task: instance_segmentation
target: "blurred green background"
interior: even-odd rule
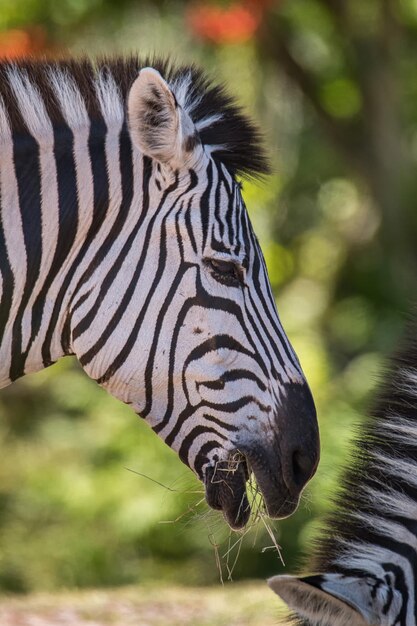
[[[360,421],[387,353],[394,347],[411,303],[417,257],[417,175],[417,0],[245,0],[209,2],[120,0],[0,0],[0,56],[80,54],[153,53],[204,66],[213,78],[223,81],[263,129],[275,172],[263,185],[244,182],[244,195],[266,258],[282,321],[297,351],[316,399],[322,438],[322,463],[295,516],[273,525],[288,570],[293,569],[310,544],[318,518],[326,510],[355,422]],[[225,580],[235,561],[233,578],[264,577],[283,570],[266,529],[261,524],[242,538],[228,532],[220,516],[207,510],[200,485],[176,457],[141,421],[87,378],[73,360],[67,358],[50,369],[22,380],[0,392],[0,590],[17,592],[64,587],[105,586],[164,579],[183,584],[207,584],[219,581],[218,557]]]

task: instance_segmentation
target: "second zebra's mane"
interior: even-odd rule
[[[330,515],[326,520],[308,567],[312,571],[325,572],[340,571],[340,565],[346,555],[346,547],[361,541],[364,545],[364,555],[374,546],[379,546],[386,531],[386,521],[400,522],[417,514],[417,324],[413,323],[408,330],[406,340],[386,366],[384,376],[375,400],[355,439],[348,468],[345,472]]]
[[[129,89],[141,69],[150,65],[161,73],[172,89],[179,104],[189,115],[193,121],[201,141],[215,159],[224,164],[232,173],[247,177],[254,177],[268,173],[268,165],[261,143],[260,133],[221,86],[211,83],[201,71],[192,65],[176,67],[166,61],[131,57],[127,59],[114,58],[92,61],[87,59],[50,62],[35,61],[7,62],[0,63],[0,144],[11,135],[34,134],[29,125],[33,124],[38,134],[43,131],[51,136],[51,125],[55,128],[65,124],[62,111],[65,107],[66,117],[70,116],[74,127],[78,120],[81,127],[88,121],[103,121],[103,108],[107,119],[114,119],[115,124],[123,123],[125,115],[125,103]],[[56,101],[58,92],[60,101]]]

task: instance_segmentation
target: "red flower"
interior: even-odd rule
[[[33,27],[29,30],[20,30],[16,29],[7,31],[0,33],[0,58],[13,59],[30,55],[35,55],[43,51],[46,45],[46,40],[45,33],[41,27]]]
[[[231,4],[229,8],[223,8],[219,6],[203,4],[196,4],[188,9],[186,17],[189,28],[193,34],[202,39],[217,43],[237,43],[249,40],[255,33],[260,24],[263,12],[267,4],[270,4],[271,0],[247,0],[244,2],[235,2]]]

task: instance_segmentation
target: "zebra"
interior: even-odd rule
[[[391,360],[386,376],[369,417],[358,434],[352,458],[343,478],[343,483],[310,559],[308,570],[317,573],[303,577],[275,576],[268,581],[271,588],[300,616],[290,623],[307,626],[416,626],[417,620],[417,376],[417,324],[415,320],[408,327],[404,343]]]
[[[94,60],[22,61],[0,63],[0,271],[0,388],[67,355],[75,355],[86,373],[112,395],[131,406],[204,483],[207,502],[214,509],[221,510],[232,529],[245,526],[251,514],[245,486],[252,471],[263,494],[269,516],[278,518],[290,515],[297,506],[302,488],[314,473],[320,456],[316,411],[302,368],[281,326],[261,252],[242,198],[241,186],[245,178],[262,177],[269,170],[258,130],[220,86],[213,83],[195,66],[174,66],[166,61],[135,57]]]

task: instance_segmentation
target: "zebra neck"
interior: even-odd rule
[[[95,121],[88,125],[72,129],[68,126],[53,127],[53,135],[35,139],[31,134],[15,136],[12,142],[3,146],[0,164],[1,209],[0,238],[1,298],[0,303],[0,347],[2,358],[0,369],[0,387],[5,385],[26,373],[39,370],[56,361],[60,356],[71,353],[67,322],[70,307],[102,256],[107,253],[112,243],[116,222],[127,221],[133,191],[133,171],[131,146],[126,132],[119,126],[107,130],[104,122]]]

